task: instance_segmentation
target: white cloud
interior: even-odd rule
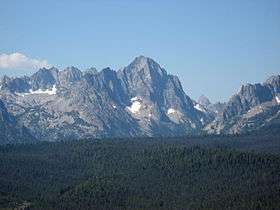
[[[30,58],[23,54],[16,52],[17,53],[7,54],[0,54],[0,69],[37,69],[45,67],[50,67],[50,66],[47,61],[48,60],[40,60],[32,58]]]

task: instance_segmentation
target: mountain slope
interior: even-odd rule
[[[270,77],[267,81],[262,84],[251,84],[243,85],[240,90],[239,93],[231,97],[231,98],[222,112],[221,116],[217,117],[215,121],[208,125],[205,130],[211,133],[244,133],[251,132],[270,127],[276,128],[278,127],[280,132],[280,75]]]
[[[41,69],[30,77],[13,78],[5,77],[1,80],[1,87],[0,96],[8,109],[20,123],[27,127],[32,135],[39,139],[52,141],[60,139],[75,139],[97,137],[97,138],[110,137],[145,136],[157,136],[161,135],[170,136],[198,133],[205,124],[212,119],[205,111],[197,110],[194,103],[185,93],[177,76],[170,75],[153,60],[143,56],[139,56],[128,66],[116,72],[107,67],[98,73],[94,68],[83,72],[73,66],[61,71],[55,68]]]
[[[28,132],[26,128],[18,124],[12,115],[9,114],[3,102],[0,99],[0,144],[13,143],[23,143],[30,142],[34,141],[34,139]]]
[[[8,111],[20,125],[28,128],[28,132],[37,139],[51,141],[70,139],[115,137],[166,136],[197,135],[202,133],[221,134],[244,133],[267,129],[272,129],[277,132],[279,125],[280,85],[280,75],[272,76],[262,84],[251,84],[243,85],[238,93],[230,98],[229,102],[212,104],[204,95],[197,102],[191,99],[184,91],[178,77],[169,74],[160,65],[150,58],[139,56],[132,61],[129,65],[117,71],[106,68],[99,72],[94,68],[82,71],[74,67],[69,67],[61,71],[53,67],[49,69],[43,68],[29,77],[27,76],[15,78],[4,76],[0,81],[0,97]]]

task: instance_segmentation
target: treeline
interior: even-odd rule
[[[42,143],[31,145],[8,145],[0,147],[0,208],[10,208],[28,203],[27,209],[280,209],[279,181],[280,177],[280,155],[272,154],[245,152],[222,148],[220,144],[215,148],[206,144],[193,145],[181,139],[170,141],[163,139],[143,139],[123,140],[91,140],[54,143]]]

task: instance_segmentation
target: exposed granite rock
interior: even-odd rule
[[[36,140],[29,133],[27,129],[23,126],[19,124],[18,124],[14,117],[9,113],[8,112],[2,100],[0,100],[0,144],[15,143],[23,143],[32,142]]]
[[[279,127],[280,132],[279,114],[280,102],[279,104],[280,84],[280,75],[269,77],[269,79],[264,83],[262,84],[251,84],[243,85],[238,93],[232,97],[226,105],[221,115],[216,118],[213,122],[206,126],[205,130],[209,133],[223,133],[227,134],[238,133],[244,133],[256,131],[264,127],[268,126]]]
[[[83,72],[73,66],[61,71],[55,68],[47,69],[43,68],[30,77],[16,78],[5,78],[1,83],[1,89],[0,96],[8,109],[20,123],[27,127],[32,135],[38,139],[52,141],[66,139],[95,138],[107,137],[150,136],[163,135],[167,136],[182,135],[198,133],[201,129],[210,119],[207,114],[194,108],[194,103],[184,92],[179,80],[176,76],[170,75],[153,60],[141,55],[126,67],[116,72],[107,67],[98,73],[94,68]]]

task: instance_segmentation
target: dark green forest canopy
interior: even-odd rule
[[[280,209],[279,183],[280,177],[279,137],[275,136],[266,137],[248,136],[235,137],[204,137],[163,139],[159,138],[86,140],[78,141],[49,143],[43,142],[37,144],[13,145],[0,146],[0,208],[11,208],[15,206],[27,206],[32,209],[231,209]]]

